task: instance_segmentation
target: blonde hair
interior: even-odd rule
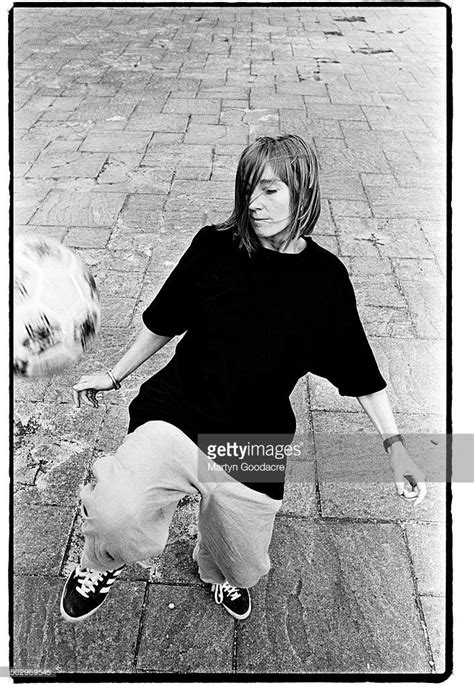
[[[227,220],[216,227],[220,229],[231,229],[239,247],[245,248],[251,256],[259,245],[259,241],[253,230],[250,220],[249,205],[253,193],[262,176],[265,165],[269,163],[276,176],[288,186],[290,194],[290,217],[288,225],[288,237],[285,243],[286,247],[295,239],[312,232],[320,215],[321,207],[319,177],[319,167],[315,150],[299,136],[292,134],[284,134],[277,136],[263,136],[258,138],[242,152],[237,169],[235,183],[235,198],[233,212]]]

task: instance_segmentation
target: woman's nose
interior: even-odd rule
[[[254,191],[250,199],[249,206],[249,210],[254,210],[258,209],[262,207],[262,202],[263,194],[260,192]]]

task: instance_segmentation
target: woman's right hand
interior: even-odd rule
[[[104,372],[102,373],[81,376],[80,381],[73,385],[73,394],[74,402],[77,408],[80,407],[82,397],[86,404],[98,409],[97,391],[108,391],[114,388],[112,381],[108,374]]]

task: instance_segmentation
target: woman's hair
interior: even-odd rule
[[[259,245],[259,241],[253,230],[250,220],[249,205],[253,193],[262,176],[265,165],[269,162],[275,174],[289,187],[290,197],[290,216],[288,224],[288,236],[286,245],[296,238],[312,232],[319,217],[321,208],[318,163],[315,150],[299,136],[290,133],[276,136],[261,136],[243,150],[239,161],[235,181],[235,200],[233,212],[227,220],[216,227],[220,229],[229,229],[233,231],[234,237],[240,247],[246,248],[250,255]]]

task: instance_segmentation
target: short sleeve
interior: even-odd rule
[[[183,333],[190,327],[195,308],[194,297],[195,293],[194,284],[195,276],[200,268],[205,251],[209,227],[205,227],[198,232],[154,299],[143,313],[142,318],[146,327],[155,334],[172,337]]]
[[[337,275],[334,283],[328,334],[318,354],[311,371],[326,378],[337,387],[340,395],[357,397],[367,395],[381,390],[386,387],[386,383],[381,374],[361,322],[357,308],[356,299],[353,287],[346,269],[342,262],[338,261]]]

